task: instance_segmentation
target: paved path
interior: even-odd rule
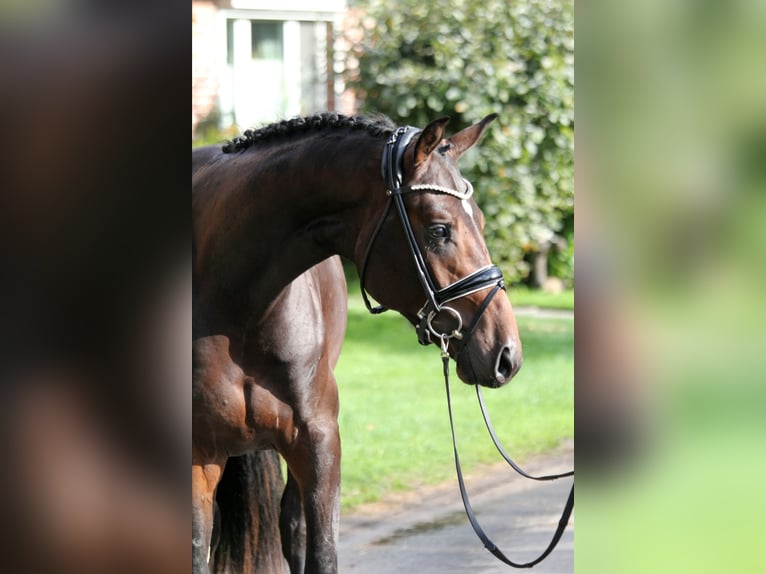
[[[380,503],[365,506],[341,517],[339,556],[339,572],[344,573],[384,574],[473,573],[506,573],[513,570],[499,561],[486,550],[473,531],[465,515],[456,480],[446,484],[392,497]],[[468,493],[480,523],[489,536],[511,560],[521,562],[536,558],[547,545],[554,532],[570,488],[571,478],[546,483],[524,479],[503,463],[472,472],[466,479]],[[565,574],[573,572],[574,514],[556,549],[540,564],[532,570],[537,574]],[[573,462],[573,446],[570,441],[551,453],[526,462],[525,469],[532,473],[554,473],[571,469]]]

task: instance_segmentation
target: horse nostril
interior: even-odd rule
[[[499,354],[496,365],[495,374],[497,381],[501,384],[507,382],[514,375],[516,370],[513,365],[511,351],[508,347],[504,347]]]

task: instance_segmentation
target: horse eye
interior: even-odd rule
[[[443,224],[435,224],[428,227],[428,232],[430,237],[434,239],[440,240],[444,240],[450,238],[450,231],[448,226]]]

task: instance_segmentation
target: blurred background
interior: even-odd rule
[[[766,51],[766,8],[762,2],[648,2],[578,2],[576,15],[577,135],[576,180],[578,277],[577,300],[579,310],[575,401],[578,484],[576,570],[583,572],[751,572],[764,570],[766,560],[757,547],[758,525],[766,507],[761,480],[765,462],[766,342],[763,263],[766,258],[766,108],[766,76],[759,71]]]
[[[0,235],[0,436],[3,470],[0,474],[0,543],[3,571],[81,573],[188,572],[190,399],[191,356],[189,345],[191,295],[189,257],[188,157],[173,150],[188,149],[188,21],[180,17],[180,3],[133,1],[39,0],[0,3]]]

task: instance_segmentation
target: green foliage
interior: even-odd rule
[[[564,229],[561,233],[563,240],[560,245],[555,246],[550,252],[548,261],[549,273],[550,276],[562,278],[567,287],[574,287],[574,218],[572,213],[572,216],[565,218],[563,225]]]
[[[528,272],[522,254],[552,239],[574,209],[574,46],[572,1],[532,0],[511,3],[504,0],[448,0],[426,4],[420,0],[359,0],[361,40],[351,49],[346,82],[360,95],[363,110],[382,112],[401,123],[422,126],[439,116],[450,115],[453,133],[495,111],[501,115],[478,148],[469,152],[461,162],[462,172],[475,183],[476,197],[487,218],[486,238],[493,258],[503,269],[509,282],[521,279]]]

